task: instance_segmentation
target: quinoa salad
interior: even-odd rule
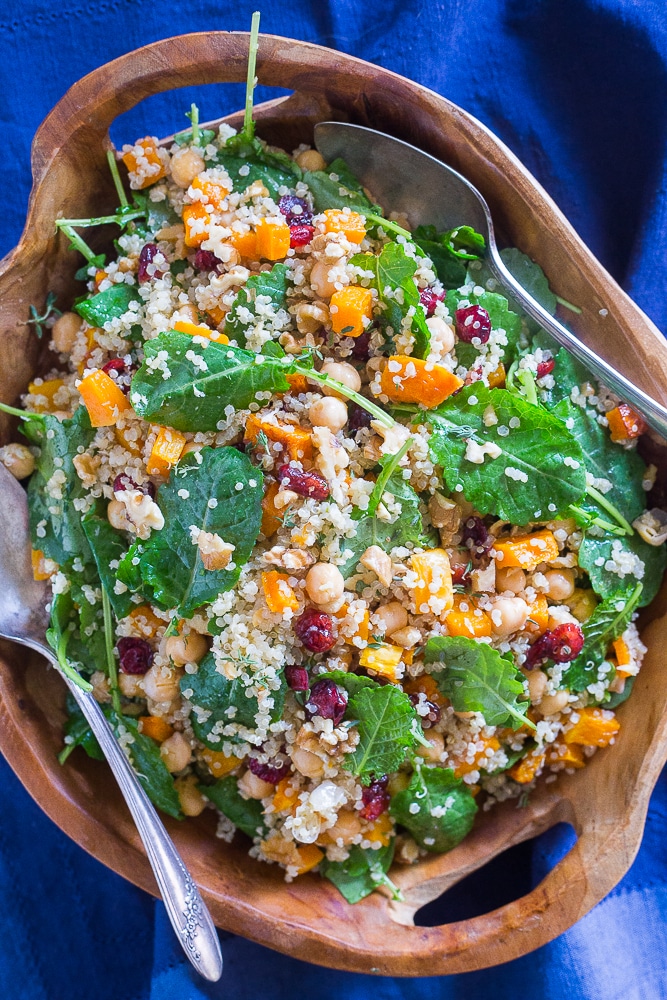
[[[465,224],[442,234],[378,207],[340,160],[327,165],[316,150],[301,146],[291,156],[256,139],[251,114],[238,134],[227,126],[203,129],[193,106],[190,128],[165,145],[147,136],[109,160],[121,205],[111,217],[57,222],[83,257],[81,297],[60,314],[53,299],[31,320],[54,354],[50,371],[30,384],[19,413],[27,443],[6,445],[0,459],[28,488],[35,576],[52,584],[50,641],[64,670],[93,691],[153,802],[177,819],[215,812],[219,838],[246,835],[251,857],[282,866],[287,880],[317,870],[354,903],[376,889],[396,893],[388,870],[455,847],[470,831],[477,813],[587,765],[599,749],[613,746],[621,725],[615,709],[628,697],[646,651],[633,620],[657,592],[665,566],[666,515],[647,500],[657,474],[636,452],[645,424],[501,294],[484,266],[484,240]],[[516,249],[502,251],[508,266],[552,312],[558,304],[541,269]],[[102,757],[83,717],[71,701],[61,761],[74,752]],[[95,255],[80,230],[109,222],[118,226],[112,255]]]

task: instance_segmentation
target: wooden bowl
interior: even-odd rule
[[[607,894],[628,869],[639,846],[650,793],[667,755],[667,690],[660,675],[667,636],[667,586],[643,617],[642,635],[650,650],[631,697],[618,711],[623,729],[614,747],[596,755],[586,769],[546,786],[542,781],[523,810],[511,802],[481,816],[471,836],[448,855],[435,856],[394,874],[406,901],[395,905],[377,893],[352,908],[328,882],[310,874],[286,885],[279,869],[249,859],[245,837],[229,846],[215,839],[213,816],[166,824],[204,894],[218,925],[291,955],[336,968],[405,976],[462,972],[497,964],[527,953],[560,934]],[[581,317],[567,316],[582,337],[647,390],[665,401],[667,350],[659,332],[595,260],[549,198],[508,149],[473,118],[438,95],[388,71],[328,49],[279,37],[261,36],[257,71],[261,83],[293,89],[294,94],[258,108],[259,133],[287,150],[311,139],[314,122],[334,118],[371,126],[417,145],[462,171],[485,194],[503,237],[541,263],[558,295],[583,306]],[[42,304],[49,289],[63,302],[78,291],[72,275],[80,262],[54,230],[54,217],[85,217],[113,209],[115,199],[105,159],[108,129],[115,117],[153,93],[187,85],[244,80],[249,36],[214,31],[163,40],[113,61],[75,84],[41,126],[32,149],[34,184],[25,232],[17,249],[0,264],[1,338],[0,396],[12,403],[40,366],[39,345],[27,321],[29,303]],[[105,765],[76,752],[62,768],[55,758],[61,744],[64,690],[56,674],[22,649],[4,644],[0,672],[0,749],[41,808],[73,839],[102,862],[147,891],[155,893],[154,879],[127,811]],[[414,927],[414,911],[499,852],[564,820],[574,825],[577,843],[532,893],[483,916],[439,927]],[[3,423],[5,440],[13,428]]]

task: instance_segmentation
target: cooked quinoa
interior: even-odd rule
[[[218,810],[218,835],[228,841],[238,828],[251,838],[250,856],[283,866],[287,880],[317,868],[354,902],[388,881],[388,866],[454,847],[470,831],[477,809],[531,792],[539,778],[585,767],[598,749],[613,745],[621,725],[614,709],[627,697],[645,652],[634,621],[639,607],[652,599],[664,570],[665,517],[644,500],[656,476],[636,454],[642,420],[510,307],[483,266],[483,246],[469,230],[411,232],[409,220],[388,215],[386,221],[341,163],[327,166],[317,152],[303,146],[291,156],[243,142],[225,124],[215,132],[196,129],[167,147],[148,137],[121,151],[139,214],[122,228],[115,259],[90,264],[85,300],[49,322],[54,366],[23,397],[30,446],[8,445],[0,458],[21,479],[38,467],[29,484],[36,576],[53,584],[52,626],[63,658],[88,679],[154,801],[176,817]],[[80,743],[90,750],[94,742],[73,706],[62,760]],[[553,301],[541,271],[516,251],[508,251],[508,266],[522,258],[549,303]]]

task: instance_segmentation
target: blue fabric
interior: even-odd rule
[[[667,328],[666,143],[667,24],[663,0],[365,0],[294,0],[288,5],[265,4],[262,30],[322,43],[378,63],[421,82],[469,110],[496,132],[537,176],[606,267],[663,329]],[[161,906],[99,865],[68,840],[37,809],[4,762],[0,762],[0,993],[12,1000],[177,1000],[318,997],[429,1000],[508,1000],[527,993],[536,1000],[654,1000],[667,996],[667,864],[664,848],[667,778],[664,774],[654,792],[641,852],[622,884],[570,931],[534,954],[494,969],[454,977],[392,980],[322,970],[275,954],[232,935],[222,935],[226,967],[222,984],[209,988],[195,981],[175,945]],[[53,5],[45,0],[5,0],[0,16],[0,112],[6,150],[0,160],[1,201],[0,252],[9,251],[19,237],[29,190],[29,145],[37,125],[71,83],[100,64],[138,46],[169,35],[205,29],[247,29],[255,3],[244,0],[174,0],[169,4],[116,0]],[[505,901],[536,884],[568,844],[559,830],[533,847],[518,848],[456,896],[456,891],[443,902],[440,913],[449,919]],[[124,142],[146,133],[167,134],[183,124],[191,93],[152,98],[116,124],[115,139]],[[211,118],[242,105],[240,88],[210,87],[196,92],[203,116]]]

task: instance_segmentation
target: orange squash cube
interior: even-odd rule
[[[221,209],[223,204],[229,193],[228,189],[223,186],[220,182],[198,176],[192,182],[191,187],[197,191],[201,191],[204,195],[207,203],[217,210]]]
[[[138,184],[131,184],[136,189],[143,189],[150,186],[166,175],[166,169],[159,155],[156,139],[148,136],[135,142],[135,148],[140,146],[140,153],[136,153],[133,148],[122,156],[123,162],[130,173],[145,172],[148,165],[148,171]]]
[[[501,362],[495,370],[488,375],[488,384],[490,388],[504,387],[506,382],[506,372],[504,364]]]
[[[370,829],[364,833],[364,838],[374,843],[380,843],[383,847],[389,844],[393,830],[393,824],[389,813],[384,812],[375,821]]]
[[[509,769],[508,774],[513,780],[521,784],[526,784],[532,782],[543,763],[545,758],[543,753],[536,754],[530,753]]]
[[[206,748],[201,751],[202,757],[214,777],[220,778],[234,771],[243,761],[235,756],[226,756],[220,751],[216,751]]]
[[[436,682],[432,676],[427,673],[416,678],[409,680],[402,685],[405,692],[409,694],[418,694],[423,693],[427,699],[440,708],[444,708],[449,704],[449,700],[441,693]]]
[[[580,769],[586,766],[586,762],[582,747],[576,744],[562,744],[553,744],[548,750],[546,756],[547,763],[551,764],[558,763],[562,763],[568,768]]]
[[[529,616],[523,630],[531,636],[537,638],[547,630],[549,621],[549,607],[546,597],[540,593],[529,607]]]
[[[58,568],[57,564],[53,560],[46,558],[40,550],[31,550],[31,562],[34,581],[41,581],[48,580]]]
[[[259,256],[257,241],[257,235],[254,230],[250,230],[244,233],[233,231],[231,236],[227,238],[227,242],[236,249],[242,258],[253,260],[257,260]]]
[[[114,425],[122,412],[132,409],[127,398],[114,380],[104,370],[98,369],[87,376],[79,383],[78,390],[82,397],[89,414],[90,422],[93,427],[104,427]]]
[[[185,236],[184,241],[187,247],[199,247],[208,237],[208,232],[211,221],[211,217],[202,202],[196,202],[192,204],[184,206],[182,213],[183,222],[185,227]]]
[[[28,393],[33,396],[41,396],[45,398],[45,402],[33,403],[32,408],[34,412],[43,413],[43,412],[52,413],[59,409],[58,405],[54,403],[54,396],[64,384],[64,379],[55,378],[45,381],[41,384],[30,382],[28,388]]]
[[[411,556],[411,566],[418,578],[417,582],[413,589],[413,594],[416,613],[421,614],[434,610],[434,603],[436,607],[435,612],[440,618],[453,607],[454,597],[451,568],[448,554],[444,549],[436,548]]]
[[[621,404],[607,413],[607,417],[612,441],[618,443],[636,438],[646,431],[647,425],[643,418],[638,414],[626,403]]]
[[[272,613],[281,614],[288,609],[296,612],[299,608],[299,602],[293,589],[289,583],[289,575],[281,573],[276,570],[271,570],[262,573],[262,585],[267,606]]]
[[[373,297],[371,290],[361,286],[351,285],[334,292],[330,301],[330,311],[332,327],[335,333],[354,338],[358,337],[363,333],[372,317]]]
[[[356,244],[360,244],[366,236],[365,220],[361,215],[355,212],[336,209],[328,209],[324,211],[325,219],[324,228],[326,233],[344,233],[349,242]]]
[[[256,226],[256,236],[257,256],[272,261],[284,260],[290,247],[290,229],[286,222],[271,221],[261,218]]]
[[[607,747],[620,731],[620,724],[613,713],[592,707],[587,707],[578,711],[579,718],[572,728],[565,733],[563,738],[566,744],[577,744],[583,746]]]
[[[168,475],[171,467],[177,463],[180,458],[186,443],[186,437],[179,432],[170,428],[160,427],[147,463],[147,470],[150,475],[159,475],[164,476]]]
[[[476,753],[472,762],[464,761],[454,762],[453,767],[454,773],[457,778],[461,778],[465,775],[469,774],[478,769],[480,766],[489,756],[486,750],[490,749],[495,753],[500,747],[500,743],[496,737],[492,736],[487,738],[481,738],[485,745],[484,748]]]
[[[145,604],[136,607],[131,610],[124,620],[129,619],[132,623],[134,630],[139,633],[139,636],[147,639],[155,637],[159,629],[166,629],[167,623],[156,616],[149,604]]]
[[[546,529],[539,531],[528,535],[516,536],[508,540],[494,543],[494,548],[497,554],[496,559],[496,565],[501,568],[518,567],[528,571],[534,571],[539,564],[557,559],[560,551],[554,533]]]
[[[210,327],[181,320],[174,322],[173,328],[176,332],[180,332],[195,337],[201,337],[222,344],[229,344],[229,338],[224,334],[210,328]]]
[[[298,791],[291,781],[289,776],[284,778],[276,785],[276,789],[272,801],[272,806],[277,811],[292,811],[299,804]]]
[[[455,594],[453,602],[453,609],[447,613],[445,618],[448,634],[452,636],[461,636],[469,638],[491,637],[493,630],[493,624],[489,615],[477,607],[475,599],[467,595]]]
[[[434,364],[406,355],[396,355],[389,358],[381,374],[381,392],[391,401],[397,403],[418,403],[427,408],[437,407],[462,386],[464,381],[440,365]]]
[[[275,481],[271,481],[267,487],[262,502],[262,511],[261,532],[268,538],[275,534],[282,522],[284,512],[275,507],[274,500],[276,495],[280,489],[279,483]]]
[[[159,743],[163,742],[172,735],[174,731],[173,727],[162,718],[157,716],[141,716],[138,720],[138,726],[139,732],[155,740]]]
[[[292,424],[279,424],[266,420],[262,420],[258,415],[253,413],[249,417],[246,423],[244,438],[246,442],[253,443],[257,440],[259,433],[263,432],[269,440],[280,443],[285,447],[291,460],[309,459],[313,458],[313,449],[311,431]]]
[[[315,868],[325,856],[323,851],[314,844],[301,844],[296,849],[300,859],[300,863],[297,871],[297,875],[303,874]]]

